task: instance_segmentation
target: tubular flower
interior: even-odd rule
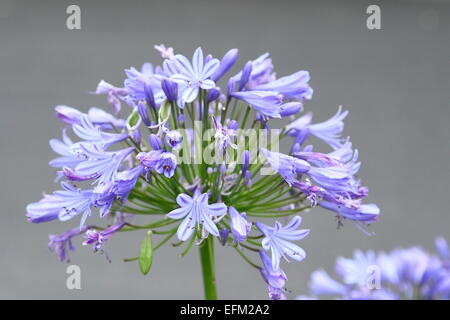
[[[178,237],[181,241],[185,241],[191,237],[194,232],[200,225],[208,232],[214,236],[219,236],[219,231],[213,220],[213,218],[221,216],[225,214],[227,210],[226,204],[220,203],[208,204],[208,196],[206,193],[202,194],[197,189],[194,193],[193,198],[185,194],[180,194],[176,200],[180,208],[179,208],[172,211],[166,216],[172,219],[184,219],[180,225],[177,232]]]

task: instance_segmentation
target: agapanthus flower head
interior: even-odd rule
[[[344,120],[348,112],[340,108],[335,116],[321,123],[312,123],[312,114],[306,113],[284,128],[278,128],[276,118],[293,117],[303,112],[313,93],[308,70],[292,70],[288,75],[277,78],[271,56],[266,53],[241,65],[238,74],[226,76],[238,61],[238,49],[231,49],[219,60],[197,47],[191,60],[162,44],[154,47],[163,57],[159,63],[144,62],[140,68],[126,68],[123,89],[101,80],[94,93],[104,97],[113,110],[112,114],[95,107],[86,113],[62,104],[55,108],[56,115],[64,124],[62,139],[50,139],[50,147],[58,156],[49,163],[57,169],[55,181],[61,181],[62,188],[27,206],[27,218],[34,223],[56,220],[67,221],[79,215],[80,227],[50,238],[50,246],[62,260],[67,260],[67,252],[73,248],[72,239],[86,232],[86,244],[106,254],[104,245],[114,233],[147,230],[138,255],[126,261],[139,261],[140,272],[147,274],[152,263],[152,252],[168,242],[181,249],[182,257],[194,247],[198,247],[207,282],[213,266],[215,238],[226,248],[234,249],[244,261],[260,272],[268,286],[268,294],[270,299],[286,299],[288,292],[285,288],[287,278],[282,268],[282,258],[301,262],[307,253],[293,242],[304,238],[310,230],[300,228],[302,212],[318,204],[336,214],[339,225],[348,219],[365,232],[368,225],[378,219],[379,209],[375,204],[363,204],[368,191],[357,176],[361,164],[349,138],[343,136]],[[433,278],[433,284],[424,289],[423,296],[440,296],[449,285],[437,259],[423,259],[416,265],[399,253],[395,258],[402,261],[403,271],[397,273],[397,278],[423,280]],[[333,149],[324,152],[304,143],[312,135],[327,143]],[[342,293],[350,284],[338,285],[319,273],[322,282],[328,282],[328,290]],[[101,219],[98,227],[84,227],[86,218],[97,211]],[[283,149],[279,139],[294,138],[290,153],[278,152]],[[446,256],[446,270],[450,268],[449,249],[440,241],[439,246],[442,257]],[[207,283],[206,296],[213,299],[214,283]],[[366,292],[353,290],[348,296],[362,298]],[[430,265],[422,275],[424,261],[434,261]],[[139,222],[128,223],[136,215],[140,216]],[[341,263],[345,270],[353,263]],[[288,222],[284,225],[279,222],[285,216]],[[180,241],[175,243],[170,240],[177,236]],[[383,259],[387,266],[393,259]],[[109,221],[105,227],[100,226],[105,220]],[[227,87],[218,87],[218,81]]]
[[[312,273],[310,284],[312,297],[320,297],[356,300],[365,299],[371,300],[430,299],[450,299],[450,270],[441,256],[428,253],[419,247],[412,247],[405,249],[396,249],[388,253],[369,251],[365,252],[357,250],[352,258],[338,257],[336,265],[336,278],[331,277],[327,272],[321,269]],[[440,245],[446,245],[445,240],[440,240]]]

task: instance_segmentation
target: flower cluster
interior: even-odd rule
[[[315,271],[312,275],[310,285],[312,297],[299,296],[300,300],[321,297],[357,300],[362,299],[366,300],[433,299],[450,299],[450,251],[444,238],[437,238],[435,242],[438,254],[430,254],[419,247],[414,247],[406,249],[396,249],[389,253],[376,253],[372,251],[365,252],[355,251],[353,259],[341,257],[337,259],[335,270],[340,281],[335,280],[324,270]]]
[[[175,246],[183,246],[183,256],[195,245],[199,247],[205,264],[211,256],[214,237],[223,245],[235,249],[242,258],[261,273],[267,284],[270,299],[284,299],[286,276],[281,267],[281,260],[303,261],[307,253],[293,242],[303,239],[310,231],[300,228],[302,211],[318,205],[335,213],[340,226],[346,219],[365,227],[378,219],[379,211],[377,205],[361,203],[368,191],[356,177],[360,165],[357,150],[353,150],[349,138],[342,137],[343,121],[348,113],[340,108],[335,116],[324,122],[312,123],[312,113],[307,113],[295,120],[295,116],[303,111],[305,102],[312,98],[313,90],[309,85],[310,75],[306,70],[277,78],[270,56],[266,53],[245,64],[239,72],[224,79],[238,59],[238,49],[231,49],[219,60],[198,48],[190,59],[163,45],[155,46],[164,60],[157,67],[147,62],[139,69],[133,67],[125,70],[126,78],[121,88],[101,80],[94,93],[105,96],[112,113],[93,107],[85,113],[65,105],[56,106],[56,116],[65,124],[61,140],[51,139],[50,146],[58,155],[49,165],[57,169],[56,180],[61,182],[61,189],[26,207],[28,220],[37,224],[54,220],[66,221],[80,216],[80,227],[50,238],[49,247],[57,253],[62,262],[68,259],[68,251],[73,249],[72,238],[84,233],[85,242],[100,252],[106,241],[119,232],[149,230],[140,256],[128,259],[149,266],[153,252],[176,236],[179,241]],[[112,217],[116,220],[104,226],[86,226],[86,221],[96,211],[101,218]],[[331,147],[328,153],[317,152],[308,142],[310,137],[320,139]],[[288,155],[277,151],[279,139],[292,139],[292,148]],[[291,123],[280,129],[271,129],[273,118],[286,118]],[[150,219],[146,225],[131,224],[131,219],[137,215]],[[247,255],[256,252],[261,262],[256,263]],[[162,239],[153,246],[150,236]]]

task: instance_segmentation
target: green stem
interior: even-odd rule
[[[205,239],[203,244],[200,248],[200,254],[203,276],[204,287],[205,299],[210,300],[216,300],[217,298],[216,282],[215,273],[214,248],[213,238],[214,237],[210,236],[206,239]]]

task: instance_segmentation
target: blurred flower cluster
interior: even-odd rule
[[[331,298],[357,300],[361,299],[368,300],[381,300],[418,299],[425,300],[450,299],[450,252],[445,238],[437,238],[435,242],[438,254],[431,254],[418,247],[394,250],[389,253],[369,251],[365,252],[355,251],[353,258],[338,258],[336,263],[335,270],[339,280],[335,280],[324,270],[315,271],[312,275],[310,285],[312,295],[310,297],[304,296],[299,297],[300,299]]]
[[[312,113],[303,113],[304,103],[313,97],[309,72],[301,70],[279,78],[275,73],[271,58],[267,53],[245,63],[241,69],[226,79],[238,59],[238,49],[230,49],[220,60],[205,54],[201,48],[196,49],[191,59],[175,53],[174,49],[155,45],[163,60],[161,65],[146,63],[139,69],[125,69],[126,78],[122,87],[101,80],[94,93],[105,96],[112,113],[93,107],[85,113],[65,105],[56,106],[56,116],[65,124],[61,139],[51,139],[50,146],[58,156],[49,165],[57,169],[56,179],[61,185],[60,189],[27,206],[28,221],[39,223],[55,220],[67,221],[79,216],[80,226],[58,235],[51,235],[49,247],[57,253],[61,261],[68,260],[68,251],[73,250],[72,238],[84,234],[86,245],[91,245],[96,252],[105,252],[104,245],[118,233],[141,230],[148,230],[140,255],[127,261],[140,261],[140,266],[148,266],[155,250],[177,237],[174,246],[181,246],[183,256],[194,246],[210,246],[215,237],[222,245],[233,248],[248,264],[260,271],[267,284],[270,299],[284,299],[286,276],[281,267],[281,259],[302,261],[306,254],[294,241],[303,239],[310,230],[300,229],[301,219],[299,213],[317,205],[334,213],[340,226],[347,219],[363,230],[378,219],[379,209],[375,204],[363,204],[361,200],[369,194],[356,175],[359,169],[358,154],[348,137],[343,136],[344,120],[348,113],[340,108],[329,120],[313,123]],[[95,210],[101,218],[110,217],[102,227],[86,223]],[[281,139],[289,139],[292,146],[289,155],[278,152]],[[322,140],[330,149],[325,153],[317,151],[309,141]],[[273,119],[287,118],[288,125],[278,129],[272,128]],[[136,215],[148,220],[146,224],[134,223]]]

